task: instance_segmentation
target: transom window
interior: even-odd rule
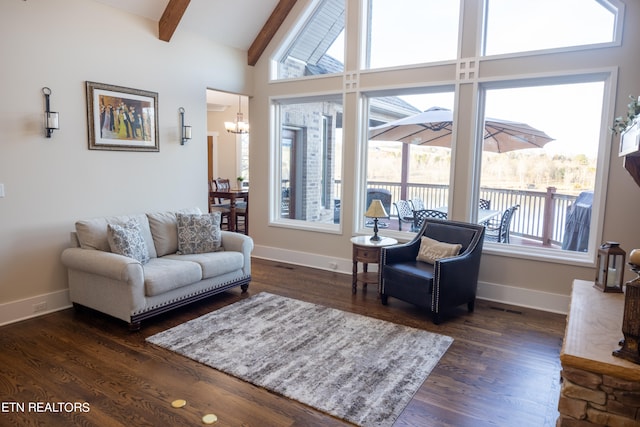
[[[320,0],[304,26],[288,45],[277,61],[277,72],[276,79],[288,79],[327,74],[339,73],[344,71],[344,37],[345,15],[345,0]]]
[[[391,67],[456,59],[457,55],[460,0],[370,0],[367,55],[364,68],[376,68]]]
[[[588,45],[611,42],[615,40],[616,10],[605,0],[486,0],[486,18],[485,55],[491,55]]]

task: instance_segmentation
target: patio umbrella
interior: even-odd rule
[[[369,140],[396,141],[419,145],[427,145],[445,147],[451,147],[451,140],[453,120],[453,114],[451,110],[438,107],[433,107],[423,112],[371,128],[369,129]],[[490,118],[485,118],[483,151],[500,153],[529,148],[541,148],[547,143],[554,140],[544,132],[522,123]]]

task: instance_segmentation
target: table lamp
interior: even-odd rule
[[[369,239],[373,242],[380,241],[383,239],[378,235],[378,218],[384,218],[389,217],[380,199],[373,199],[370,205],[365,213],[365,217],[374,219],[374,235]]]

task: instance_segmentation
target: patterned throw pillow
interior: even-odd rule
[[[142,235],[139,223],[134,218],[123,225],[111,224],[107,224],[107,239],[112,252],[118,254],[133,258],[145,265],[150,259],[148,248]]]
[[[183,255],[204,253],[217,251],[220,249],[222,237],[220,227],[221,216],[219,212],[204,214],[190,214],[176,213],[178,233],[178,253]]]
[[[421,239],[421,243],[418,255],[416,260],[433,264],[440,259],[452,257],[458,255],[462,245],[460,244],[451,244],[442,242],[423,236]]]

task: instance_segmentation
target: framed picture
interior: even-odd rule
[[[158,123],[158,94],[154,92],[86,81],[89,146],[89,150],[150,151],[159,152]]]

